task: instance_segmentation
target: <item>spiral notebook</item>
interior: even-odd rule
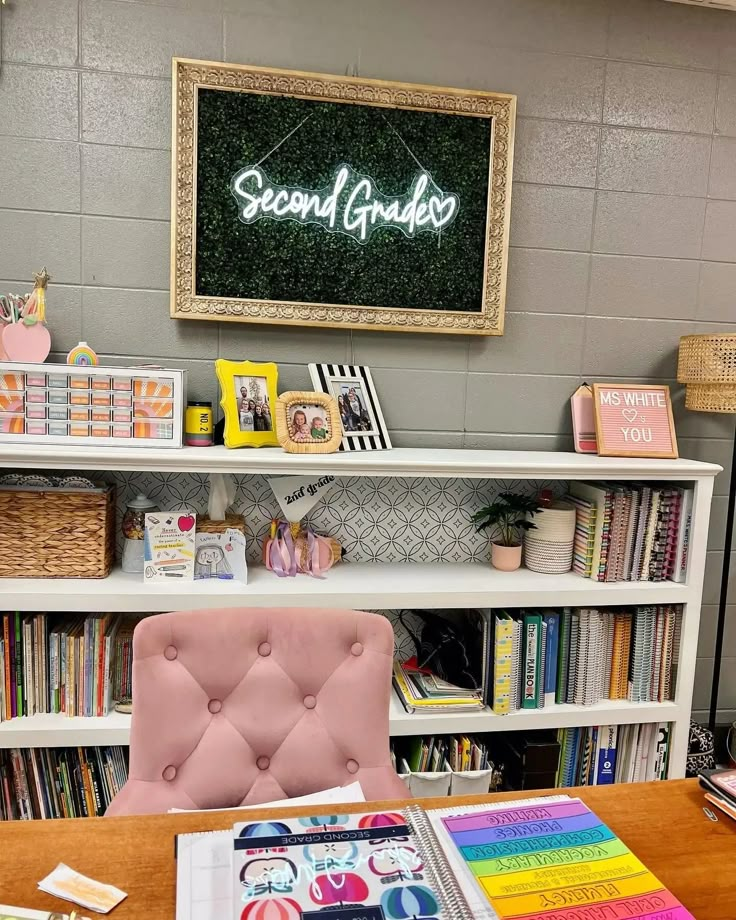
[[[200,920],[217,915],[221,920],[269,916],[298,920],[385,920],[414,917],[430,920],[573,920],[584,906],[601,916],[649,918],[666,915],[673,920],[693,920],[692,916],[581,800],[561,795],[515,801],[426,811],[414,804],[403,810],[348,815],[339,813],[235,824],[232,832],[192,835],[200,848],[210,842],[218,857],[212,860],[214,875],[194,881],[185,855],[192,848],[180,846],[177,876],[177,916]],[[199,910],[180,902],[199,895]],[[208,896],[214,900],[211,912],[204,910]]]

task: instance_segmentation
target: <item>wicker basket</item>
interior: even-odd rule
[[[196,531],[199,533],[222,533],[227,529],[236,529],[245,535],[245,520],[243,515],[237,514],[226,514],[224,521],[212,521],[207,515],[197,516]]]
[[[114,558],[115,536],[115,489],[111,485],[104,492],[51,490],[41,491],[17,489],[0,490],[0,577],[73,578],[103,578],[109,574]]]
[[[679,382],[686,384],[686,409],[718,413],[736,413],[736,333],[718,333],[685,336],[680,338],[677,378]]]

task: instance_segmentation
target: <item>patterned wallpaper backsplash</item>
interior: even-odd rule
[[[534,494],[548,488],[555,496],[565,494],[567,483],[559,481],[348,477],[336,479],[331,491],[305,518],[317,533],[337,539],[345,549],[345,562],[488,562],[489,542],[487,535],[476,533],[471,516],[499,492],[514,491]],[[206,474],[106,472],[94,475],[117,485],[119,520],[128,500],[143,491],[165,511],[190,510],[202,515],[207,509],[210,479]],[[245,516],[249,563],[261,559],[261,545],[272,518],[281,516],[279,506],[268,485],[268,477],[260,475],[236,475],[237,493],[232,508]]]

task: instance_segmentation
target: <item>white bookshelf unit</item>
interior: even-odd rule
[[[140,578],[116,570],[106,579],[0,579],[0,609],[32,612],[97,611],[163,612],[178,609],[269,606],[332,607],[367,609],[682,604],[683,614],[677,686],[673,702],[635,704],[624,701],[605,701],[594,706],[559,705],[498,716],[488,710],[470,713],[408,714],[394,695],[390,711],[391,736],[469,732],[484,732],[665,721],[673,723],[669,777],[684,777],[713,478],[721,469],[718,465],[686,460],[623,459],[557,452],[410,449],[329,455],[291,455],[275,449],[229,451],[221,447],[180,449],[72,447],[0,444],[0,469],[22,469],[255,474],[261,475],[328,474],[336,476],[559,480],[629,480],[680,483],[694,486],[694,503],[686,583],[660,582],[600,583],[574,575],[542,575],[525,569],[507,574],[478,563],[343,563],[322,579],[279,579],[263,569],[250,569],[248,586],[228,584],[145,585]],[[128,744],[130,717],[114,713],[101,719],[37,714],[0,723],[0,748]]]

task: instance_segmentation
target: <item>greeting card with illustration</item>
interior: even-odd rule
[[[196,515],[191,513],[172,513],[153,512],[145,514],[144,554],[144,581],[158,581],[168,579],[194,580],[194,570]]]
[[[212,579],[231,580],[247,584],[246,539],[242,532],[233,528],[227,528],[223,533],[196,533],[195,547],[194,580]]]

